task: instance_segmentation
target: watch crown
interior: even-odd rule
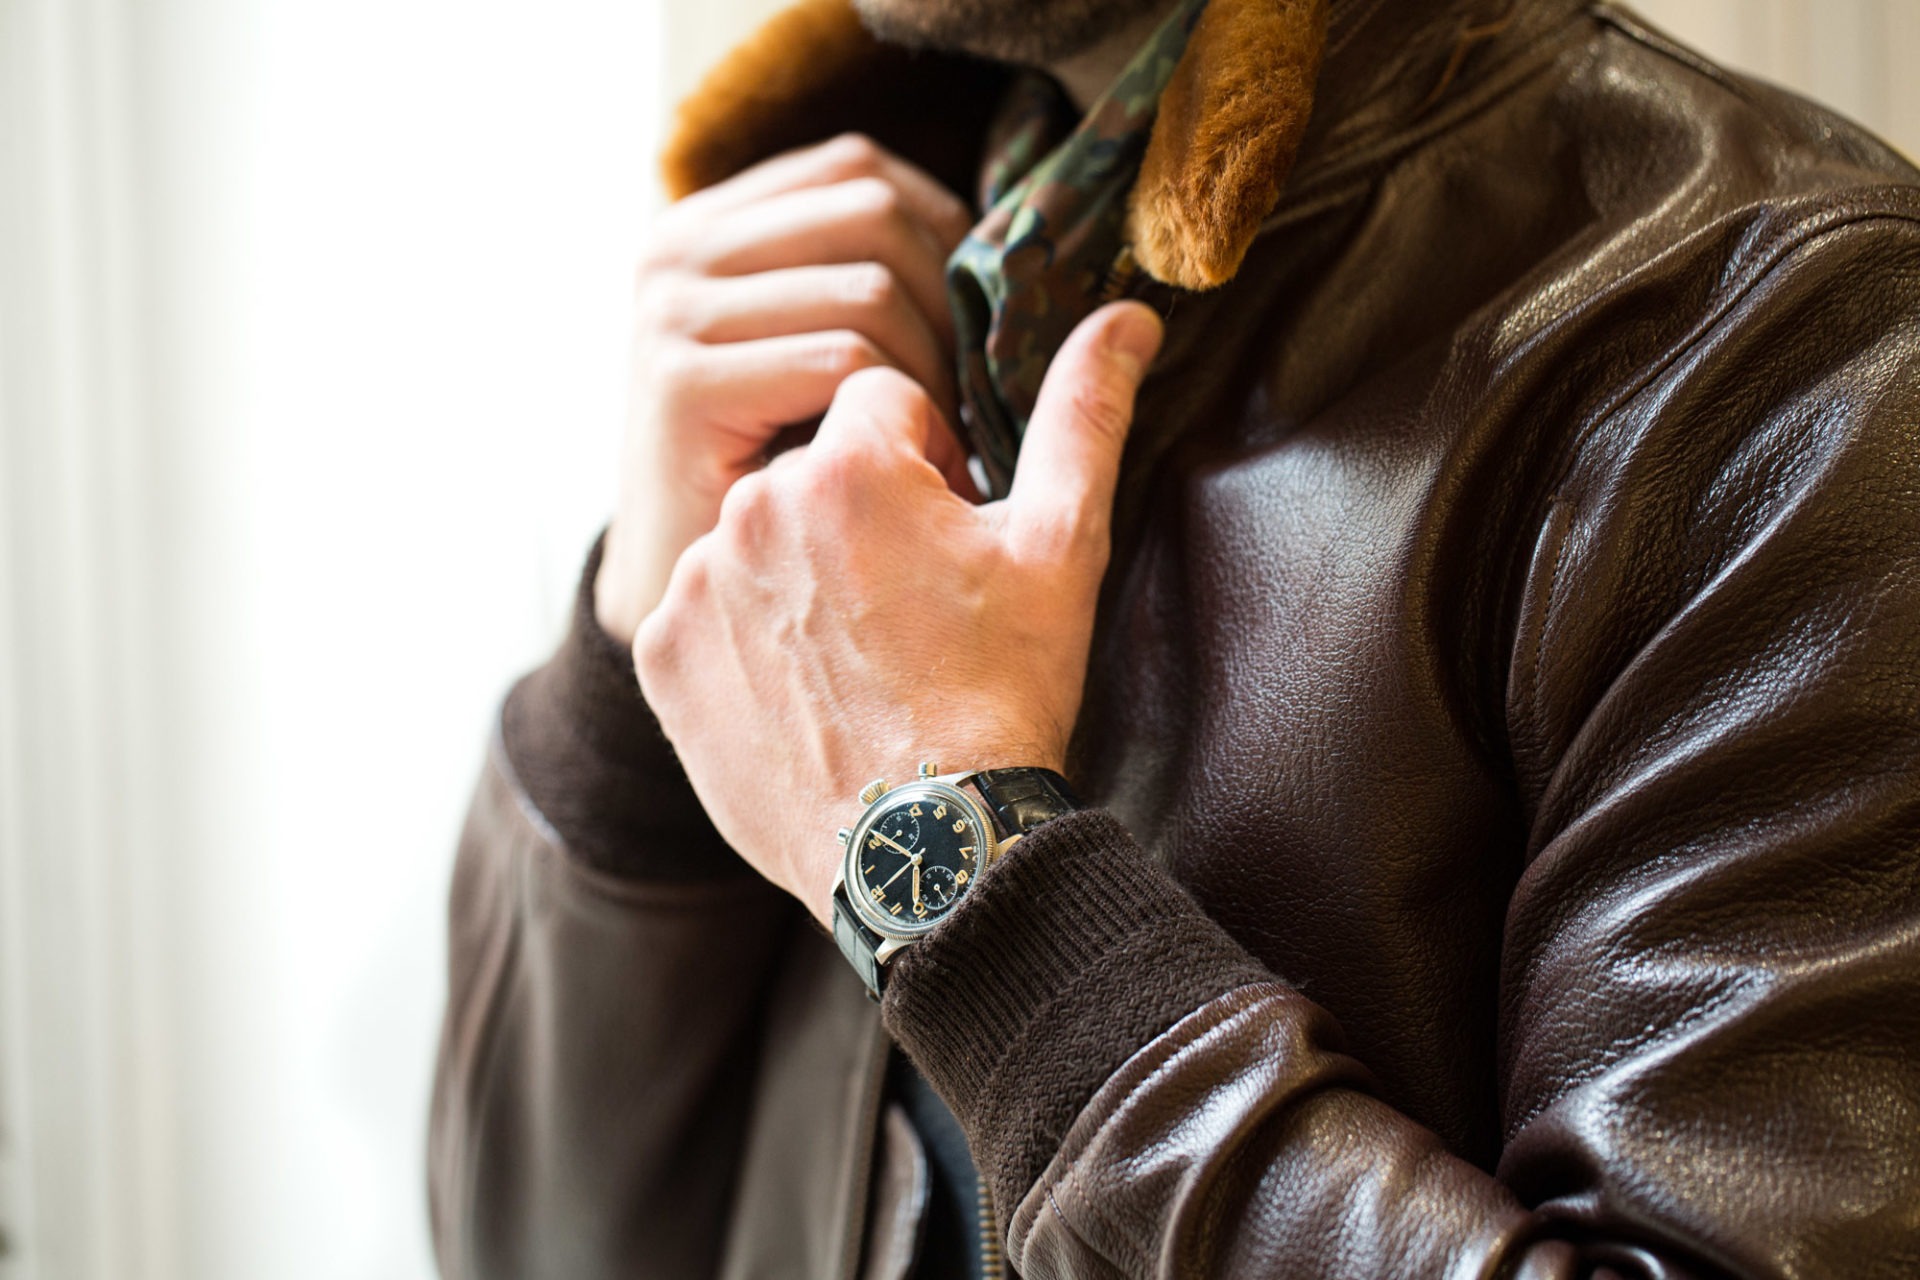
[[[836,838],[841,845],[845,846],[851,837],[852,833],[850,828],[843,827],[838,830]]]
[[[859,798],[862,804],[870,805],[890,789],[885,779],[876,779],[863,787],[859,794]]]
[[[934,777],[938,774],[938,769],[937,765],[931,762],[924,762],[919,765],[918,772],[918,776],[923,779],[929,779]]]

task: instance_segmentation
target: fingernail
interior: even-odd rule
[[[1159,350],[1164,336],[1164,327],[1158,315],[1148,307],[1140,304],[1127,304],[1124,308],[1125,315],[1108,329],[1107,344],[1109,350],[1127,359],[1137,366],[1142,375]]]

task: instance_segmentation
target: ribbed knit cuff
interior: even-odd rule
[[[597,542],[583,570],[568,633],[550,662],[521,680],[509,695],[502,713],[502,731],[508,759],[532,803],[558,832],[570,853],[603,872],[638,879],[689,881],[753,874],[714,830],[638,686],[629,652],[599,626],[592,594],[602,555]]]
[[[1109,1075],[1154,1037],[1219,994],[1273,977],[1209,918],[1166,872],[1148,859],[1114,817],[1102,810],[1086,810],[1047,823],[1019,842],[937,930],[894,960],[882,1012],[888,1028],[956,1114],[999,1206],[1010,1212],[1042,1173],[1077,1115]]]

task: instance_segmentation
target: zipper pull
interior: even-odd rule
[[[1102,284],[1096,295],[1096,305],[1103,305],[1117,300],[1126,295],[1139,275],[1141,270],[1129,246],[1123,246],[1107,269]]]

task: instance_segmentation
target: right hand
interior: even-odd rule
[[[657,219],[637,272],[633,379],[617,509],[608,530],[595,590],[596,616],[609,635],[630,645],[640,622],[659,602],[680,552],[716,523],[722,498],[735,481],[765,465],[768,446],[783,429],[821,416],[846,376],[870,366],[891,365],[919,383],[943,411],[947,426],[930,455],[957,493],[976,497],[956,435],[952,323],[945,299],[944,262],[972,225],[966,205],[929,175],[863,137],[848,135],[766,161],[672,205]]]

